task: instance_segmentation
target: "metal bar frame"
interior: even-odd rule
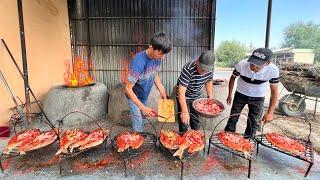
[[[5,154],[1,153],[0,158],[0,166],[1,172],[4,174],[5,173],[3,168],[2,161],[6,159],[13,158],[20,156],[28,155],[29,154],[35,151],[42,150],[40,149],[46,148],[51,145],[55,143],[55,142],[59,140],[59,139],[58,135],[57,138],[51,143],[43,147],[29,151],[24,154],[15,153]]]
[[[23,66],[24,82],[25,98],[26,110],[27,118],[30,117],[31,108],[30,105],[29,83],[28,76],[28,68],[27,61],[26,48],[25,37],[24,24],[23,13],[22,0],[17,0],[18,12],[19,20],[20,36],[21,46],[22,60]],[[30,127],[24,127],[27,129]],[[30,122],[30,119],[27,120]]]
[[[97,44],[99,43],[95,43],[91,44],[76,44],[73,46],[146,46],[149,44],[140,44],[142,43],[138,44],[107,44],[103,43]],[[210,45],[193,45],[195,46],[191,45],[172,45],[175,47],[210,47]]]
[[[209,50],[212,50],[213,52],[214,48],[215,33],[215,29],[216,13],[216,5],[217,1],[216,0],[212,0],[211,5],[212,6],[211,9],[210,24],[210,29],[209,33],[210,31],[209,38],[210,39],[209,41],[210,47],[209,45]]]
[[[101,4],[97,4],[93,1],[90,1],[91,10],[97,6],[103,5],[105,7],[99,8],[99,13],[84,14],[82,16],[76,15],[69,18],[70,27],[76,28],[77,21],[82,21],[83,25],[90,19],[91,44],[87,44],[78,41],[78,32],[83,32],[87,28],[81,27],[81,30],[74,29],[72,35],[77,36],[72,38],[72,45],[75,53],[81,51],[81,47],[91,46],[92,52],[100,56],[91,55],[94,63],[98,62],[99,69],[103,68],[102,64],[109,63],[105,61],[112,61],[113,64],[107,65],[122,69],[114,62],[115,52],[119,51],[119,55],[128,51],[134,51],[134,46],[148,45],[144,36],[139,42],[138,37],[129,37],[122,44],[123,38],[118,39],[116,35],[120,33],[126,32],[124,28],[129,28],[137,32],[143,32],[144,28],[150,36],[149,32],[156,32],[160,29],[167,32],[171,38],[173,32],[180,32],[167,25],[174,25],[175,21],[179,23],[178,26],[185,28],[195,27],[195,30],[186,30],[181,36],[187,39],[190,35],[194,36],[194,40],[202,45],[191,46],[189,41],[181,42],[182,45],[172,45],[179,49],[173,56],[173,58],[178,57],[178,63],[167,63],[164,69],[172,70],[171,65],[175,64],[180,65],[179,63],[185,63],[187,57],[196,58],[199,51],[214,48],[214,44],[215,18],[215,5],[209,5],[216,2],[216,0],[208,0],[189,3],[181,0],[164,2],[158,1],[151,1],[150,8],[146,3],[126,1],[114,1]],[[96,25],[106,28],[105,30],[108,35],[105,39],[105,43],[99,41],[97,44],[94,39],[97,35],[92,34],[95,30],[93,26],[95,21],[103,21]],[[116,83],[109,79],[116,73],[108,74],[102,73],[96,76],[97,80],[101,80],[106,83],[111,82],[112,84]],[[176,80],[175,76],[169,76],[162,73],[161,77],[169,79],[167,91],[171,92],[172,81]],[[166,9],[158,8],[162,7],[179,6],[185,9],[177,12]],[[84,0],[81,6],[84,12],[89,6],[85,7],[87,0]],[[205,8],[204,10],[193,8],[185,8],[199,4],[199,8]],[[110,9],[110,7],[124,7],[119,10]],[[122,10],[132,8],[135,11],[125,12]],[[101,54],[110,54],[110,56],[100,58]],[[131,44],[124,44],[127,42],[135,42]],[[101,50],[107,48],[107,53]],[[195,32],[197,29],[205,31]],[[67,3],[74,4],[71,0]],[[142,21],[147,21],[143,25]],[[209,37],[212,39],[210,44]],[[80,52],[83,56],[87,55]],[[116,45],[115,42],[121,42]],[[110,22],[108,25],[106,21]],[[69,10],[73,10],[71,7]]]
[[[146,151],[152,148],[156,148],[157,146],[157,136],[154,134],[146,132],[145,132],[140,133],[144,136],[144,141],[142,145],[137,149],[135,149],[129,148],[122,152],[118,152],[117,149],[116,137],[111,140],[111,143],[113,148],[121,158],[124,164],[125,176],[126,177],[128,176],[127,171],[127,160],[133,158]]]
[[[217,135],[218,134],[215,134],[211,136],[209,140],[209,145],[207,153],[209,156],[211,143],[212,144],[218,148],[219,148],[226,151],[231,153],[237,156],[245,159],[248,160],[248,173],[247,177],[250,178],[251,176],[251,165],[253,158],[253,153],[249,154],[252,156],[250,157],[246,157],[246,155],[242,152],[236,151],[227,147],[221,143]],[[253,144],[254,148],[257,144],[255,140],[255,139],[250,138],[246,139],[248,140]],[[240,135],[244,136],[243,134]]]
[[[272,0],[268,0],[268,5],[267,18],[266,29],[265,44],[265,48],[269,48],[269,44],[270,30],[271,19],[272,9]]]
[[[191,20],[189,19],[194,20],[208,20],[212,18],[208,17],[190,17],[192,16],[188,17],[184,16],[185,17],[101,17],[91,16],[93,17],[88,16],[87,18],[69,18],[72,20],[88,20],[86,19],[92,20],[115,19],[186,19]],[[212,0],[214,1],[216,0]]]
[[[64,175],[62,174],[63,170],[63,162],[69,159],[79,155],[80,154],[85,152],[96,148],[103,147],[105,151],[106,150],[107,150],[109,136],[107,137],[106,137],[102,143],[96,146],[83,150],[76,152],[65,154],[59,155],[59,172],[60,176]]]
[[[89,18],[90,14],[89,9],[90,11],[90,0],[86,0],[86,15],[87,31],[87,43],[90,44],[91,44],[90,28],[90,22]],[[91,68],[91,62],[92,64],[91,60],[92,62],[91,55],[91,46],[87,46],[88,49],[86,50],[88,50],[87,55],[87,64],[90,71]],[[91,75],[92,77],[92,74]]]
[[[28,87],[31,94],[35,101],[35,102],[43,115],[46,119],[48,124],[52,130],[53,129],[55,128],[55,127],[46,114],[43,109],[41,105],[39,100],[38,100],[33,92],[31,86],[30,88],[30,84],[28,84]],[[1,39],[2,44],[4,45],[10,57],[18,71],[21,77],[24,78],[24,76],[21,70],[12,54],[4,39]],[[30,113],[29,116],[32,117],[32,113]],[[31,106],[33,102],[30,102],[30,104]]]
[[[287,152],[275,146],[267,140],[266,135],[265,134],[259,135],[256,138],[257,144],[256,153],[258,157],[259,149],[259,144],[260,144],[266,147],[287,155],[301,160],[306,162],[310,164],[309,165],[305,173],[304,177],[307,177],[310,170],[314,163],[314,157],[312,147],[312,143],[310,140],[306,141],[305,140],[297,139],[301,142],[303,142],[303,145],[309,153],[307,154],[307,153],[305,154],[311,156],[310,157],[304,156],[306,157],[302,157],[298,155],[296,155],[292,153]]]

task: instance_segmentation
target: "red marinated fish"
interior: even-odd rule
[[[32,140],[28,142],[23,143],[19,148],[20,155],[21,154],[25,154],[26,152],[41,148],[42,147],[44,147],[52,143],[57,139],[57,134],[54,132],[58,130],[57,129],[49,131],[45,132],[44,132],[38,135]]]
[[[70,152],[74,152],[73,151],[74,148],[78,148],[81,150],[87,149],[93,147],[100,145],[106,139],[110,132],[110,131],[103,128],[98,128],[85,136],[81,137],[78,141],[74,142],[71,146],[70,144]]]
[[[120,134],[116,139],[118,150],[118,152],[122,152],[129,148],[130,146],[133,149],[137,149],[143,144],[144,140],[143,136],[139,133],[135,132],[131,134],[132,133],[127,132],[123,132],[125,133]]]
[[[220,132],[218,135],[218,137],[222,144],[230,148],[231,149],[242,152],[244,153],[245,157],[250,158],[252,157],[251,154],[253,150],[253,145],[250,141],[246,139],[241,135],[237,133],[229,132]]]
[[[160,141],[164,147],[169,148],[167,149],[175,150],[179,148],[181,137],[178,133],[172,130],[161,130],[160,135]]]
[[[272,133],[267,133],[266,136],[267,140],[274,145],[279,148],[288,152],[295,153],[295,154],[304,152],[305,151],[305,147],[300,143],[299,142],[288,137],[284,135],[282,135],[274,132]]]
[[[179,148],[173,155],[173,156],[177,156],[181,159],[183,155],[184,151],[184,150],[188,149],[188,153],[192,153],[197,152],[203,149],[205,145],[204,135],[199,131],[195,130],[190,130],[183,134],[183,135],[181,139]]]
[[[68,130],[63,133],[60,139],[60,148],[56,155],[59,155],[61,153],[68,153],[68,150],[69,146],[80,139],[85,138],[83,137],[87,136],[87,133],[80,129],[74,129],[72,130]]]
[[[12,152],[16,152],[21,144],[23,144],[29,142],[34,139],[34,138],[40,134],[40,130],[38,129],[31,129],[29,130],[28,130],[15,134],[9,141],[3,152],[3,154],[8,154]]]

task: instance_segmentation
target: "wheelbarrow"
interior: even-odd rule
[[[285,115],[290,116],[299,116],[303,114],[306,108],[306,104],[305,100],[307,99],[315,101],[314,116],[316,113],[318,99],[320,96],[320,86],[313,82],[308,81],[304,81],[302,82],[294,77],[290,78],[280,77],[280,81],[283,85],[285,89],[287,89],[290,93],[285,95],[279,100],[278,107],[280,111],[281,112]],[[283,88],[280,93],[280,95],[283,90]]]

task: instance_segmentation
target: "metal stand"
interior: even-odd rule
[[[128,160],[133,158],[141,154],[141,153],[147,151],[145,150],[156,148],[157,138],[154,134],[144,132],[140,133],[144,136],[144,141],[142,145],[142,146],[137,149],[133,149],[129,148],[122,152],[118,152],[119,155],[123,162],[124,166],[125,177],[127,177],[128,176],[127,171],[127,164]],[[117,147],[116,136],[112,141],[112,145],[114,150],[117,151],[118,148]]]
[[[181,164],[180,177],[181,180],[183,179],[184,165],[187,160],[192,158],[193,155],[197,153],[198,152],[192,153],[184,152],[184,153],[181,159],[177,157],[175,158],[180,161]],[[159,147],[160,151],[164,151],[168,154],[172,156],[176,151],[176,150],[167,149],[165,146],[164,147],[160,140],[160,134],[159,136]],[[205,130],[203,125],[200,120],[199,122],[203,130],[204,140],[205,143],[206,141]],[[166,124],[166,120],[162,125],[160,129],[160,133],[164,125],[165,122]],[[193,114],[191,113],[189,114],[195,118],[198,118]],[[181,114],[181,112],[180,112],[173,114],[176,115]],[[205,155],[205,146],[203,149]],[[183,135],[183,133],[178,133],[181,135]],[[170,117],[167,118],[167,119],[168,120]]]
[[[55,128],[54,126],[47,116],[42,107],[39,100],[37,99],[30,86],[28,82],[27,84],[28,88],[28,92],[30,92],[41,112],[46,119],[47,123],[52,129]],[[12,54],[5,41],[3,40],[5,39],[1,39],[2,44],[4,45],[7,51],[10,56],[10,57],[18,71],[21,77],[24,79],[25,77],[23,73],[15,60]]]
[[[184,179],[183,178],[184,166],[184,161],[181,161],[181,167],[180,180]]]
[[[15,153],[9,154],[9,155],[1,153],[0,160],[0,165],[1,171],[4,175],[4,169],[2,163],[3,160],[16,157],[21,155],[17,153]]]
[[[16,107],[16,109],[19,114],[21,118],[25,128],[28,129],[29,129],[29,123],[27,119],[26,115],[23,110],[18,104],[16,99],[15,98],[15,97],[12,92],[6,80],[1,71],[0,72],[0,77],[4,84],[12,99]]]
[[[105,138],[101,144],[96,146],[92,147],[82,150],[75,150],[74,152],[70,153],[63,154],[59,155],[59,174],[62,175],[63,170],[62,165],[63,167],[63,162],[70,158],[74,157],[82,153],[92,149],[94,148],[98,148],[99,146],[103,146],[105,151],[107,148],[108,143],[108,139],[109,139],[111,143],[111,141],[110,137],[111,131],[110,129],[109,135]],[[75,111],[68,113],[68,114],[61,118],[61,120],[58,120],[59,124],[59,129],[60,129],[62,124],[63,124],[64,119],[71,114],[78,113],[82,114],[93,120],[98,127],[102,129],[102,127],[95,121],[97,120],[93,118],[85,113],[84,113],[80,111]],[[91,132],[86,132],[89,133]]]
[[[84,150],[71,153],[59,155],[59,172],[60,176],[64,175],[62,174],[63,170],[63,162],[82,153],[92,149],[94,148],[98,148],[100,146],[104,147],[104,150],[107,150],[108,140],[108,136],[103,142],[103,143],[97,146],[90,148]]]
[[[58,136],[52,143],[47,145],[47,146],[42,147],[38,149],[36,149],[26,152],[26,154],[15,153],[5,154],[1,153],[0,160],[0,165],[1,171],[4,175],[4,169],[2,163],[3,160],[16,157],[29,154],[29,153],[45,148],[55,143],[58,139]]]
[[[309,165],[304,176],[306,178],[310,170],[314,163],[314,159],[313,148],[312,142],[310,140],[311,130],[312,130],[310,121],[309,123],[308,121],[309,127],[309,131],[308,140],[297,139],[293,139],[299,141],[305,148],[305,152],[302,154],[297,154],[289,152],[288,152],[277,147],[267,140],[269,139],[266,138],[266,134],[263,134],[256,136],[257,146],[257,156],[259,152],[259,144],[260,144],[266,147],[274,150],[279,152],[290,156],[301,160],[309,163]],[[262,131],[263,133],[263,128],[266,124],[265,123],[262,127]]]
[[[207,153],[209,156],[211,145],[212,144],[218,148],[229,152],[237,156],[245,159],[248,160],[248,173],[247,177],[250,178],[251,176],[251,163],[253,159],[253,153],[248,154],[246,153],[235,150],[232,149],[224,145],[220,140],[218,136],[218,134],[214,134],[215,131],[219,124],[225,120],[232,116],[242,115],[247,117],[247,115],[243,114],[239,113],[241,114],[234,114],[222,119],[216,126],[212,132],[212,133],[209,139],[209,147]],[[255,147],[257,143],[256,142],[252,137],[246,139]],[[241,134],[239,134],[243,136],[245,135]]]

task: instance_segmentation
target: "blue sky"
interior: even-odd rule
[[[218,47],[219,43],[224,40],[236,40],[248,45],[252,43],[254,47],[264,47],[268,0],[217,0],[217,10],[215,46]],[[279,47],[283,39],[283,30],[290,24],[300,21],[306,22],[307,21],[312,21],[316,23],[320,23],[320,0],[273,0],[272,14],[270,34],[270,42],[269,47]]]

